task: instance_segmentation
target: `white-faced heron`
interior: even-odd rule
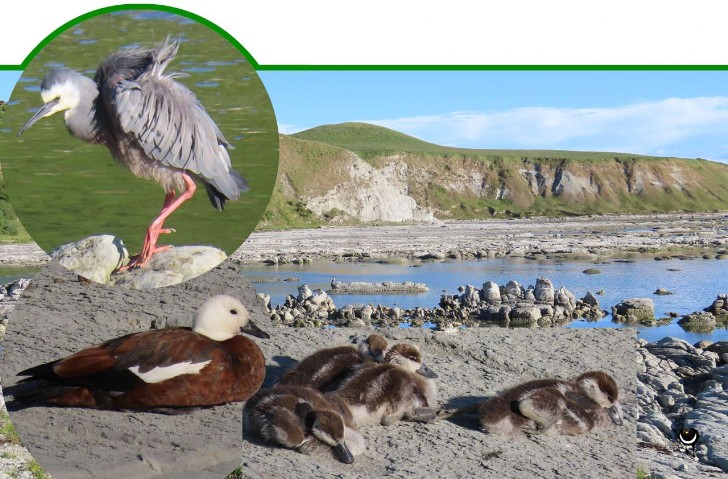
[[[53,67],[41,82],[41,94],[44,104],[18,132],[18,136],[40,119],[64,111],[65,126],[74,137],[92,143],[105,145],[117,162],[126,167],[136,176],[157,181],[164,189],[166,194],[162,210],[148,228],[141,253],[132,258],[127,268],[143,266],[154,253],[166,250],[170,246],[157,246],[158,236],[175,230],[163,228],[164,221],[184,202],[193,196],[196,189],[195,179],[205,185],[211,203],[216,209],[223,210],[227,200],[234,200],[249,188],[246,180],[232,168],[227,148],[232,148],[191,90],[174,80],[185,74],[165,73],[165,69],[177,54],[179,43],[167,37],[158,47],[150,49],[124,49],[112,54],[99,65],[94,80],[66,67]]]

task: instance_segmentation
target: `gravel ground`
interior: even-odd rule
[[[481,432],[473,415],[428,425],[403,422],[389,428],[374,426],[363,429],[369,449],[349,467],[327,457],[309,456],[263,444],[259,439],[244,435],[242,457],[245,477],[495,477],[518,478],[593,477],[616,478],[633,477],[636,470],[635,406],[636,370],[634,332],[625,330],[548,329],[544,330],[481,328],[450,334],[419,330],[384,329],[391,341],[409,341],[420,345],[429,366],[439,374],[438,385],[441,403],[459,406],[479,401],[521,381],[547,376],[572,377],[589,369],[602,369],[614,375],[622,389],[626,425],[578,437],[547,436],[510,442]],[[12,313],[4,343],[5,353],[0,369],[6,387],[15,382],[15,373],[29,366],[61,357],[107,338],[148,329],[153,320],[159,327],[189,324],[195,307],[212,294],[225,293],[236,296],[252,306],[253,320],[272,335],[270,340],[257,340],[270,364],[265,385],[270,385],[288,366],[318,348],[349,343],[352,338],[367,336],[371,330],[341,328],[336,330],[273,328],[255,294],[236,269],[227,262],[213,272],[181,285],[154,290],[132,291],[79,283],[76,277],[52,263],[37,276]],[[222,478],[240,464],[241,407],[240,403],[179,416],[39,407],[11,412],[11,418],[32,455],[56,478]]]
[[[240,465],[241,408],[240,403],[196,411],[189,415],[170,416],[155,414],[38,407],[10,412],[11,418],[23,442],[36,460],[57,479],[72,478],[166,477],[199,479],[224,477]],[[10,315],[9,326],[3,344],[4,354],[0,369],[6,388],[15,382],[17,372],[30,366],[63,357],[82,348],[131,332],[148,330],[153,320],[159,327],[191,324],[193,314],[198,305],[213,294],[226,293],[237,297],[250,307],[253,319],[264,329],[270,329],[270,324],[254,291],[236,270],[219,267],[212,273],[180,285],[154,290],[134,291],[79,283],[76,276],[50,262],[35,278]]]
[[[626,330],[578,330],[556,329],[542,330],[479,328],[448,334],[420,330],[382,329],[391,342],[406,341],[418,344],[422,350],[426,364],[437,373],[440,402],[462,406],[492,396],[502,389],[530,379],[553,376],[570,377],[591,369],[601,369],[613,374],[620,386],[627,422],[622,426],[578,437],[546,436],[530,439],[507,441],[478,430],[476,416],[465,416],[433,424],[399,423],[391,427],[371,426],[361,430],[368,443],[367,451],[351,465],[341,464],[328,457],[310,456],[264,444],[255,436],[244,432],[243,453],[243,471],[250,478],[404,477],[583,478],[587,477],[620,478],[634,477],[636,472],[635,402],[636,370],[634,333]],[[262,345],[271,367],[265,383],[269,385],[296,360],[320,348],[349,343],[352,338],[365,337],[370,330],[345,328],[322,330],[273,329],[272,340]]]

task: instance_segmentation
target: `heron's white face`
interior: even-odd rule
[[[78,87],[70,81],[65,82],[52,85],[50,89],[41,91],[41,96],[45,105],[52,105],[45,111],[42,117],[49,117],[56,113],[63,111],[72,110],[79,104],[80,98]]]

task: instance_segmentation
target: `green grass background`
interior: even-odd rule
[[[92,234],[113,234],[121,237],[132,255],[140,249],[146,228],[161,208],[165,193],[157,183],[136,178],[126,169],[116,164],[105,147],[87,144],[70,136],[63,124],[62,114],[41,120],[16,140],[15,134],[41,103],[38,86],[51,65],[63,64],[92,77],[100,61],[112,52],[129,45],[150,47],[168,35],[182,39],[178,56],[167,71],[191,70],[188,77],[178,79],[195,93],[235,149],[230,152],[233,167],[248,179],[251,189],[237,201],[229,202],[223,213],[213,209],[203,188],[167,220],[166,226],[175,228],[177,232],[161,238],[160,244],[204,244],[217,246],[230,254],[245,240],[255,227],[269,200],[274,185],[278,162],[278,133],[273,109],[262,82],[242,54],[214,31],[189,19],[167,13],[131,10],[106,14],[92,18],[70,28],[52,41],[31,61],[13,92],[7,106],[4,128],[10,131],[0,136],[0,155],[7,194],[22,224],[35,241],[46,251]],[[212,87],[194,85],[205,82],[218,83]]]

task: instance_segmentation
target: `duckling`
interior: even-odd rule
[[[553,432],[569,435],[581,434],[605,427],[610,423],[622,425],[621,409],[618,399],[618,386],[609,374],[599,371],[590,371],[579,376],[570,381],[550,379],[530,381],[505,391],[497,397],[483,403],[479,408],[480,423],[484,431],[510,437]]]
[[[245,404],[244,413],[253,431],[265,439],[291,449],[304,453],[313,454],[325,449],[332,451],[336,458],[343,463],[352,464],[355,457],[365,451],[365,441],[355,428],[351,415],[346,405],[339,401],[331,401],[314,389],[296,386],[279,386],[258,393]]]
[[[343,400],[348,406],[357,426],[379,422],[383,425],[391,425],[400,419],[409,417],[416,409],[424,407],[434,408],[438,400],[434,378],[438,376],[423,363],[420,351],[412,344],[401,343],[392,346],[386,354],[383,363],[360,369],[344,382],[338,390],[328,394],[326,398]]]
[[[362,358],[368,359],[370,358],[377,362],[382,362],[387,351],[388,345],[386,338],[382,335],[377,333],[373,333],[366,339],[359,342],[358,349],[359,353]]]
[[[230,296],[218,295],[206,300],[197,311],[192,328],[170,328],[129,334],[85,349],[65,358],[20,371],[17,376],[30,376],[10,388],[17,407],[46,404],[59,406],[125,410],[146,410],[169,413],[186,412],[191,408],[204,407],[245,400],[256,392],[262,384],[266,370],[265,359],[259,347],[251,340],[237,333],[243,332],[262,338],[269,338],[268,334],[262,331],[250,320],[248,311],[240,301]]]
[[[387,347],[387,342],[383,335],[375,333],[370,335],[367,339],[360,342],[358,349],[348,346],[324,349],[318,351],[300,361],[296,367],[282,376],[277,385],[310,387],[322,391],[328,391],[336,389],[343,380],[357,368],[372,362],[383,360],[383,354]]]

